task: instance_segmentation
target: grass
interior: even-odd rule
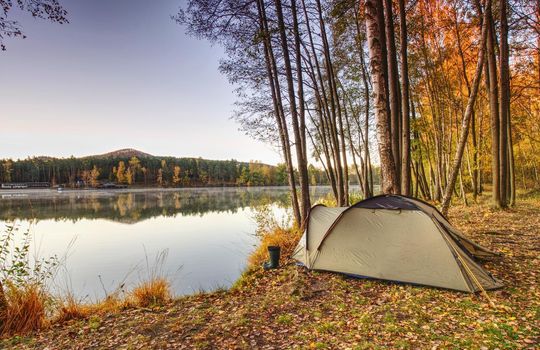
[[[285,229],[280,227],[276,227],[271,231],[263,235],[259,245],[252,254],[248,257],[248,264],[252,267],[260,266],[266,261],[268,260],[268,246],[279,246],[281,249],[280,263],[283,263],[293,252],[298,243],[298,241],[302,233],[299,229]]]
[[[145,281],[135,288],[134,288],[130,295],[131,297],[130,301],[132,301],[137,307],[148,307],[163,306],[171,300],[170,284],[164,277],[156,277]]]
[[[8,282],[4,288],[5,304],[0,310],[0,333],[2,336],[23,335],[40,329],[47,323],[46,316],[46,307],[49,300],[48,296],[39,284],[29,284],[17,285]]]
[[[110,294],[104,299],[95,303],[86,303],[76,299],[71,293],[62,299],[57,300],[58,307],[52,320],[52,323],[59,324],[73,320],[84,319],[91,319],[97,317],[107,315],[116,314],[129,308],[150,308],[164,306],[172,300],[172,295],[169,281],[163,277],[153,277],[142,281],[137,285],[123,298],[117,293]]]
[[[172,295],[169,281],[164,277],[161,269],[167,256],[166,250],[157,254],[155,262],[152,266],[146,258],[146,276],[131,291],[126,293],[119,289],[97,302],[90,303],[79,300],[71,293],[61,297],[52,297],[46,290],[46,279],[27,279],[15,278],[11,280],[4,277],[0,287],[0,338],[22,337],[44,329],[48,326],[67,323],[73,320],[89,319],[89,325],[95,325],[95,320],[106,315],[117,314],[129,308],[151,308],[165,305],[172,299]],[[17,266],[26,266],[18,264]]]
[[[71,294],[58,301],[59,306],[56,315],[53,320],[54,323],[63,323],[72,320],[88,318],[92,316],[108,314],[119,312],[129,306],[129,303],[116,295],[110,295],[98,302],[94,303],[85,303],[76,299],[72,294]]]

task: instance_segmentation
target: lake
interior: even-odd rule
[[[15,224],[19,229],[19,233],[29,229],[32,237],[31,248],[34,255],[45,258],[55,255],[65,260],[51,287],[54,293],[61,294],[71,291],[77,298],[95,301],[114,291],[122,284],[128,289],[146,277],[158,267],[169,278],[175,295],[184,295],[199,291],[231,286],[246,267],[247,257],[257,244],[255,215],[262,206],[269,207],[276,217],[284,220],[289,214],[289,192],[287,187],[265,187],[261,188],[136,189],[114,190],[83,190],[58,192],[51,190],[0,191],[0,225]],[[316,200],[330,193],[330,187],[312,187],[311,197]],[[165,261],[158,264],[155,259],[165,251],[167,255]]]

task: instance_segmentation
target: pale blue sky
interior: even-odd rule
[[[274,165],[280,161],[278,153],[269,146],[253,140],[238,131],[239,125],[229,119],[234,109],[233,88],[218,71],[218,61],[222,52],[220,48],[186,36],[183,29],[170,18],[184,1],[180,0],[63,0],[71,23],[62,25],[34,19],[15,11],[11,18],[21,21],[27,39],[7,40],[7,52],[0,52],[0,158],[24,158],[31,155],[78,156],[102,153],[121,148],[131,147],[156,155],[191,156],[215,159],[260,160]]]

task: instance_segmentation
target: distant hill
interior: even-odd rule
[[[114,151],[99,155],[95,155],[84,157],[85,158],[95,158],[99,159],[112,158],[129,158],[133,157],[142,158],[150,158],[154,157],[153,155],[134,149],[130,148],[124,148],[126,149],[122,149]]]

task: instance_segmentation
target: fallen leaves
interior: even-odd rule
[[[30,338],[11,338],[0,343],[0,347],[23,349],[76,349],[97,348],[168,349],[362,349],[385,348],[458,349],[535,349],[540,343],[540,291],[538,287],[540,272],[540,202],[527,202],[510,211],[498,211],[482,205],[454,208],[451,212],[451,222],[480,244],[505,254],[503,258],[485,262],[486,268],[506,284],[502,290],[488,292],[497,307],[491,308],[482,296],[437,289],[370,280],[356,279],[332,273],[312,272],[290,263],[277,270],[265,272],[255,269],[245,274],[232,290],[183,297],[156,309],[130,309],[82,322],[74,320],[63,325],[56,325]]]

